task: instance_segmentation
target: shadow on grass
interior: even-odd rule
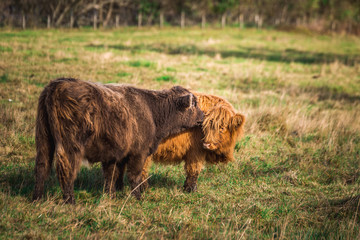
[[[149,179],[149,187],[160,188],[165,188],[172,187],[178,185],[179,185],[179,182],[170,176],[165,176],[168,174],[160,173],[150,173],[151,177]],[[180,183],[180,184],[184,184],[182,183]]]
[[[82,168],[77,177],[76,182],[75,180],[74,190],[85,190],[88,192],[90,192],[98,194],[102,194],[103,192],[104,184],[103,173],[101,167],[97,166],[94,166],[90,168]]]
[[[31,200],[35,184],[34,165],[33,163],[25,165],[14,165],[2,167],[1,168],[0,184],[1,184],[2,191],[7,192],[12,196],[19,195],[26,197]],[[82,168],[77,177],[74,187],[74,191],[79,191],[83,190],[87,192],[91,193],[95,195],[101,195],[103,192],[103,176],[101,168],[94,165],[91,169]],[[53,195],[61,190],[58,182],[56,174],[53,168],[49,177],[46,182],[45,191],[45,195],[48,194]]]
[[[286,49],[282,51],[263,48],[255,48],[238,46],[238,50],[220,50],[212,48],[201,48],[195,45],[190,44],[186,45],[175,45],[163,43],[156,43],[147,45],[143,44],[128,46],[122,44],[105,46],[106,45],[98,45],[90,44],[85,47],[89,49],[97,49],[99,50],[109,48],[119,50],[125,50],[135,52],[144,50],[170,54],[171,55],[176,55],[180,54],[185,55],[206,55],[212,57],[219,55],[223,58],[235,57],[236,58],[244,58],[264,60],[276,62],[295,62],[305,64],[310,64],[329,63],[337,61],[345,65],[352,66],[360,61],[360,55],[353,55],[339,54],[315,52],[303,51],[292,49]]]
[[[31,201],[35,184],[34,163],[32,162],[29,164],[25,164],[0,166],[0,181],[1,191],[5,192],[13,196],[19,195],[27,198]],[[94,196],[101,196],[104,192],[104,181],[101,166],[95,165],[90,168],[81,168],[74,185],[75,192],[80,191],[85,191]],[[161,188],[166,188],[177,185],[180,184],[168,175],[159,173],[154,173],[149,180],[150,187]],[[54,167],[46,183],[44,195],[55,195],[61,192]],[[127,195],[123,191],[118,191],[119,196]],[[126,175],[124,181],[125,186],[129,185]]]
[[[324,86],[319,87],[307,86],[309,87],[305,87],[305,92],[307,92],[315,95],[318,96],[318,100],[321,101],[328,100],[343,101],[351,103],[358,102],[360,101],[360,95],[353,95],[346,93],[343,89],[339,89],[334,87]]]

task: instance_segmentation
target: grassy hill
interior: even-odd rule
[[[53,238],[68,239],[129,238],[152,239],[156,238],[199,239],[360,239],[360,40],[356,37],[319,35],[308,32],[281,32],[272,30],[238,29],[233,28],[208,30],[167,28],[162,30],[150,29],[121,28],[115,31],[69,30],[0,31],[0,238],[48,239]],[[31,202],[34,179],[35,142],[34,131],[37,100],[44,86],[51,80],[58,77],[73,77],[101,83],[129,83],[142,88],[160,89],[181,85],[196,91],[223,96],[247,117],[245,136],[237,143],[235,152],[236,162],[226,165],[210,165],[200,174],[198,192],[189,194],[181,191],[185,178],[183,166],[168,166],[154,165],[151,170],[150,187],[139,202],[132,197],[127,200],[130,189],[127,183],[124,191],[118,193],[116,199],[110,199],[103,191],[102,170],[98,164],[82,169],[75,183],[76,206],[67,206],[62,203],[62,195],[54,170],[47,184],[45,200],[35,203]]]

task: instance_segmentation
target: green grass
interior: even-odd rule
[[[0,52],[12,52],[12,48],[8,47],[0,46]]]
[[[0,76],[0,83],[6,83],[8,79],[8,75],[4,73],[4,74]]]
[[[157,77],[154,79],[157,81],[173,82],[174,84],[176,81],[176,79],[172,76],[168,75],[165,75]]]
[[[130,73],[124,72],[120,72],[115,75],[122,78],[123,77],[127,77],[133,75]]]
[[[136,61],[131,61],[127,62],[128,65],[132,67],[144,67],[148,68],[154,66],[154,63],[149,61],[142,61],[138,60]]]
[[[69,239],[100,238],[235,239],[360,239],[360,214],[359,203],[360,187],[360,39],[350,36],[329,36],[306,32],[283,32],[272,30],[242,29],[233,28],[200,30],[195,28],[182,30],[167,27],[161,30],[154,28],[122,28],[117,30],[95,31],[90,29],[70,30],[37,30],[17,31],[0,29],[0,239],[28,238],[43,239],[52,238]],[[151,169],[150,187],[139,202],[132,197],[126,200],[131,188],[125,179],[125,190],[112,199],[104,193],[102,172],[100,164],[82,168],[75,183],[76,206],[63,206],[61,191],[54,170],[46,184],[46,198],[33,204],[31,197],[34,185],[35,143],[34,133],[37,101],[44,86],[52,79],[64,76],[105,83],[129,83],[142,88],[161,89],[180,84],[195,91],[222,96],[232,103],[235,108],[246,116],[245,136],[237,142],[234,154],[236,162],[226,165],[208,165],[199,176],[198,192],[189,194],[181,191],[185,178],[183,165],[175,166],[154,165]]]

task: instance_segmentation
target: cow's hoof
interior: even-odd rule
[[[192,192],[196,192],[197,190],[197,185],[195,184],[187,184],[189,185],[184,185],[184,191],[186,192],[190,192],[188,193]]]
[[[136,189],[132,194],[137,200],[141,200],[141,194],[140,189]]]
[[[69,196],[71,197],[64,197],[64,203],[66,204],[70,204],[74,205],[75,204],[75,200],[73,196]]]
[[[143,192],[149,188],[149,185],[148,181],[143,182],[139,187],[140,189],[140,192]]]

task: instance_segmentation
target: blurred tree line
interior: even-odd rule
[[[25,28],[42,27],[78,27],[91,26],[95,28],[102,28],[135,25],[140,27],[155,25],[162,27],[166,25],[177,25],[182,27],[198,25],[204,28],[208,25],[223,27],[229,25],[244,27],[249,26],[261,28],[265,26],[286,27],[304,27],[319,31],[337,31],[360,34],[360,0],[194,0],[73,0],[0,0],[0,27],[20,27]]]

